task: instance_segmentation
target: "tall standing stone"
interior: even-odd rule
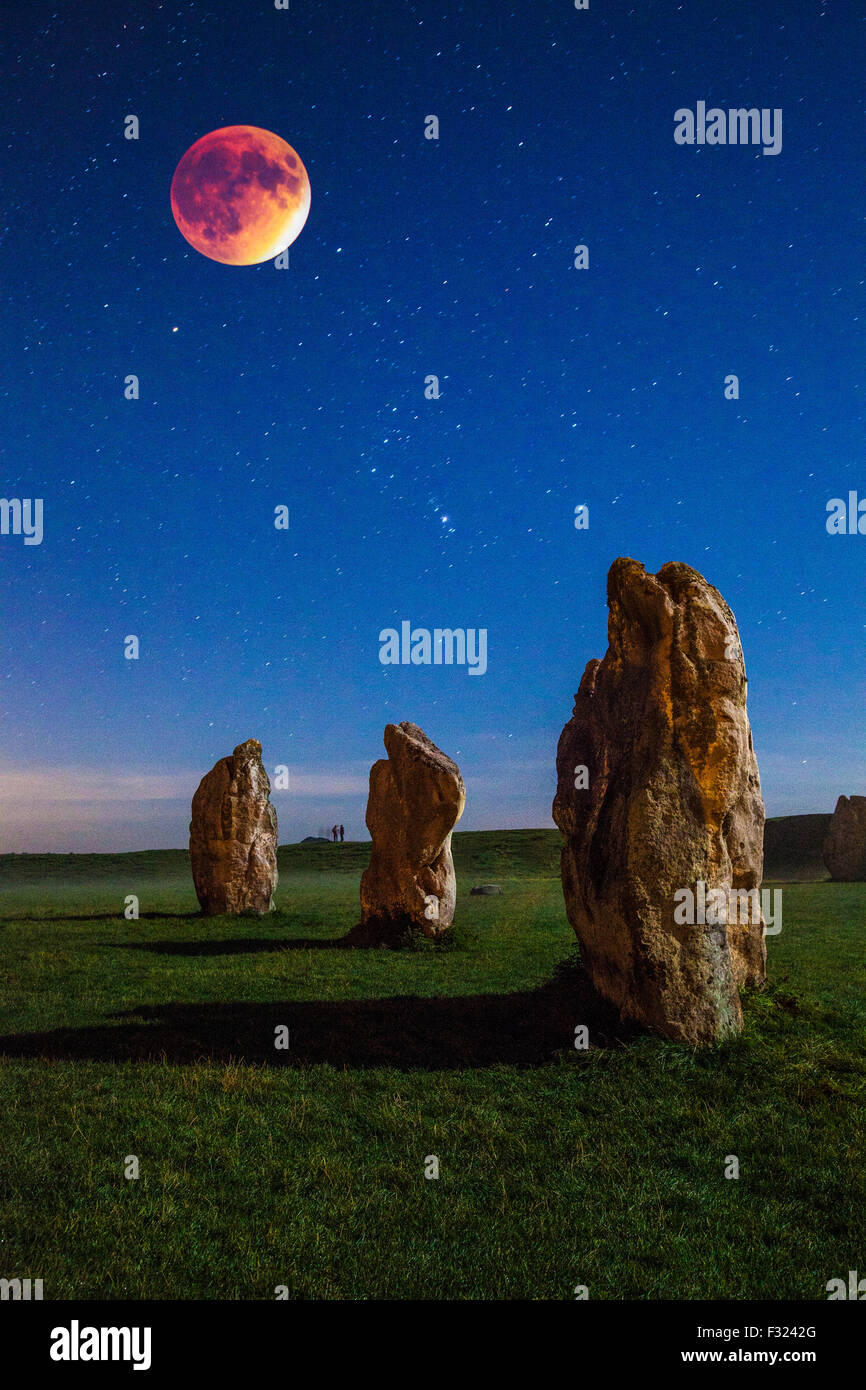
[[[823,848],[823,859],[832,879],[839,881],[866,881],[866,796],[839,796]]]
[[[427,937],[436,938],[453,922],[456,899],[456,881],[451,850],[452,830],[464,810],[465,787],[457,765],[440,750],[417,725],[407,722],[386,726],[383,736],[388,758],[376,762],[371,769],[366,822],[372,838],[371,860],[361,879],[362,925],[378,930],[383,939],[398,937],[408,929],[420,928]]]
[[[195,890],[204,914],[266,914],[273,906],[272,895],[277,882],[277,815],[269,799],[270,783],[261,759],[261,743],[252,738],[237,746],[230,757],[221,758],[201,782],[193,798],[189,848]]]
[[[608,577],[609,647],[604,659],[588,662],[570,719],[560,738],[557,759],[558,786],[552,814],[563,833],[562,879],[568,917],[579,940],[581,959],[596,988],[619,1008],[621,1015],[670,1038],[694,1045],[712,1043],[742,1028],[739,987],[763,984],[766,955],[758,892],[751,893],[751,912],[722,910],[721,924],[680,925],[675,918],[678,890],[691,890],[698,908],[702,892],[760,889],[762,873],[764,808],[746,708],[745,668],[735,617],[718,591],[685,563],[668,563],[654,576],[632,559],[615,560]]]

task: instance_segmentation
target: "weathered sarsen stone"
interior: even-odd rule
[[[823,848],[823,859],[832,879],[842,881],[866,881],[866,796],[847,797],[842,795],[838,799]]]
[[[439,749],[416,724],[405,722],[386,726],[383,739],[389,758],[377,761],[371,769],[366,822],[372,838],[371,861],[361,880],[362,925],[386,938],[398,937],[408,929],[420,928],[427,937],[435,938],[452,924],[456,900],[456,880],[451,851],[452,830],[464,810],[465,788],[458,766]]]
[[[724,905],[720,924],[677,924],[677,890],[690,890],[698,903],[713,890],[761,888],[764,810],[746,706],[745,667],[735,618],[724,599],[699,573],[683,563],[667,563],[653,576],[631,558],[615,560],[608,577],[609,647],[604,659],[587,663],[570,721],[561,734],[557,758],[558,787],[552,814],[563,833],[562,880],[568,916],[578,938],[582,961],[598,991],[618,1006],[621,1016],[688,1045],[709,1044],[743,1027],[738,987],[763,984],[766,956],[758,893],[733,913]]]
[[[190,858],[196,893],[204,914],[266,914],[273,906],[272,895],[277,882],[277,815],[269,799],[270,783],[261,759],[261,743],[252,738],[237,746],[231,756],[220,759],[202,780],[192,802],[192,819],[190,825]]]

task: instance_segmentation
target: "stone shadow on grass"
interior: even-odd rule
[[[111,1062],[158,1061],[180,1064],[235,1062],[301,1068],[323,1064],[352,1069],[387,1067],[433,1071],[502,1065],[534,1067],[544,1065],[573,1046],[575,1026],[587,1025],[591,1047],[615,1047],[627,1043],[638,1031],[619,1022],[615,1010],[596,994],[581,967],[568,963],[539,988],[511,993],[426,998],[412,995],[360,1000],[148,1005],[113,1016],[107,1025],[0,1036],[0,1055]],[[289,1028],[289,1050],[275,1050],[275,1029],[281,1024]]]
[[[448,950],[457,945],[458,931],[444,933],[438,941],[427,940],[420,931],[401,930],[386,923],[357,923],[343,937],[266,937],[215,938],[185,941],[175,939],[152,941],[130,941],[107,943],[111,949],[141,951],[176,956],[208,956],[304,950],[342,950],[413,947],[417,949]]]
[[[243,937],[206,940],[183,941],[171,940],[105,943],[113,950],[127,950],[184,957],[228,955],[287,951],[307,949],[340,949],[347,945],[346,938],[269,938]]]

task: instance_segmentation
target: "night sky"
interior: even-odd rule
[[[864,16],[850,0],[619,3],[615,0],[436,3],[214,3],[26,3],[4,20],[2,497],[44,498],[43,544],[0,536],[0,850],[119,850],[186,845],[191,795],[212,764],[249,736],[262,740],[266,768],[289,765],[290,789],[273,793],[284,843],[344,821],[348,838],[363,838],[367,779],[387,722],[416,721],[461,767],[468,791],[461,829],[551,825],[556,743],[587,660],[606,651],[605,575],[616,556],[690,563],[723,593],[739,622],[749,681],[749,708],[768,815],[832,810],[839,793],[866,793],[866,536],[828,536],[827,500],[865,491],[862,385]],[[236,123],[262,126],[291,143],[310,172],[312,209],[285,269],[220,265],[190,248],[173,221],[168,192],[180,156],[207,131]],[[415,626],[487,629],[488,669],[382,666],[378,633],[407,619]],[[783,109],[783,149],[675,144],[674,111],[698,104]],[[127,374],[140,376],[140,400],[123,399]],[[726,374],[739,375],[740,400],[724,399]],[[275,506],[290,507],[289,531],[274,529]],[[126,635],[140,637],[140,660],[124,659]],[[589,246],[589,269],[573,268],[575,245]],[[440,140],[423,138],[427,115],[439,116]],[[441,399],[424,399],[428,375],[440,376]],[[124,139],[126,115],[139,117],[140,139]],[[577,505],[589,507],[589,529],[574,529]]]

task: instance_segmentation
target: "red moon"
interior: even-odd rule
[[[312,195],[307,171],[295,150],[275,133],[253,126],[230,126],[213,131],[196,141],[181,158],[173,177],[170,194],[173,216],[182,235],[200,254],[224,264],[252,266],[274,258],[295,240],[306,223]]]

